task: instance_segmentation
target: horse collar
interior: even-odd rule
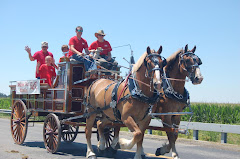
[[[175,91],[170,82],[168,79],[163,79],[164,83],[163,81],[164,85],[163,88],[165,96],[168,98],[170,98],[182,103],[189,105],[190,103],[190,97],[189,93],[185,87],[184,88],[184,93],[183,95]],[[167,78],[167,75],[166,76]]]
[[[154,90],[154,93],[152,97],[149,97],[142,93],[142,89],[141,91],[137,83],[138,82],[133,79],[135,78],[129,78],[128,82],[128,86],[131,96],[132,97],[142,102],[149,104],[154,104],[159,101],[160,93]]]

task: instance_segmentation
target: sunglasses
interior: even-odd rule
[[[76,30],[79,32],[83,32],[83,30]]]
[[[100,36],[104,37],[106,35],[102,35],[98,34],[98,36]]]

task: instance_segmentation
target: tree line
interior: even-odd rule
[[[3,97],[8,97],[10,96],[0,92],[0,98]]]

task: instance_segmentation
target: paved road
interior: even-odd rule
[[[62,142],[60,146],[58,154],[51,154],[47,152],[44,146],[42,135],[42,124],[37,124],[33,127],[31,127],[31,122],[29,125],[27,137],[24,144],[20,145],[14,144],[10,131],[10,121],[7,119],[0,119],[0,159],[59,159],[80,159],[85,158],[86,150],[86,140],[84,134],[79,134],[76,139],[74,143],[69,144]],[[240,146],[229,145],[229,144],[224,145],[215,143],[187,140],[180,139],[177,143],[177,147],[179,154],[182,159],[231,159],[235,159],[240,158]],[[147,154],[147,159],[164,159],[169,158],[170,154],[163,156],[157,157],[154,155],[156,148],[166,142],[166,137],[159,137],[151,135],[146,135],[144,142],[144,147]],[[130,151],[118,151],[115,156],[110,156],[106,153],[104,157],[97,154],[99,159],[108,158],[125,159],[129,159],[134,157],[134,150],[137,148],[135,147]],[[127,132],[123,132],[120,137],[125,137],[130,138],[131,134]],[[92,137],[93,144],[96,145],[97,142],[95,133]],[[94,146],[94,147],[96,151],[96,146]]]

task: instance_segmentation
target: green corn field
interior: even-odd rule
[[[240,125],[240,104],[221,104],[215,103],[217,104],[211,103],[193,103],[192,105],[191,103],[191,108],[194,114],[191,121],[194,122],[214,123],[225,124]],[[181,120],[186,121],[188,121],[190,117],[190,115],[185,115],[187,116],[182,116]],[[187,111],[186,112],[190,111],[189,108],[187,108],[183,111]]]
[[[10,109],[11,105],[11,99],[9,98],[0,98],[0,109]]]

